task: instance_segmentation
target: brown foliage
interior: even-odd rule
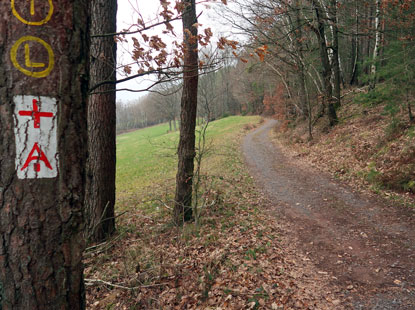
[[[348,104],[339,109],[340,117],[344,120],[336,129],[325,133],[326,124],[317,122],[313,144],[304,149],[304,145],[295,141],[304,140],[306,130],[302,124],[298,124],[296,128],[286,134],[284,140],[292,149],[297,156],[302,158],[307,162],[333,174],[338,177],[347,181],[353,186],[362,190],[370,189],[377,192],[381,192],[388,196],[395,195],[404,201],[413,203],[415,186],[415,180],[414,133],[414,129],[405,121],[394,122],[383,114],[384,106],[364,107],[354,104]],[[407,118],[402,110],[397,118],[402,120]]]

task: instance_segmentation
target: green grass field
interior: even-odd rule
[[[175,177],[177,166],[177,156],[176,151],[179,138],[179,132],[168,132],[168,124],[163,124],[152,127],[120,135],[117,138],[117,207],[122,210],[139,204],[144,201],[169,197],[173,194]],[[206,135],[209,152],[205,157],[202,164],[202,173],[217,176],[221,176],[232,167],[235,162],[239,160],[239,156],[235,155],[239,148],[236,137],[244,132],[244,128],[249,124],[254,124],[259,121],[259,117],[248,117],[234,116],[218,120],[209,124]]]

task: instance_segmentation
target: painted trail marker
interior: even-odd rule
[[[15,109],[14,113],[15,119],[15,127],[14,129],[16,141],[16,157],[15,161],[18,179],[28,179],[55,178],[57,175],[58,162],[57,147],[57,106],[55,98],[40,96],[32,96],[20,95],[14,97]]]
[[[87,118],[89,38],[90,0],[0,0],[0,208],[0,309],[84,310],[84,295],[82,255],[85,247],[84,234],[84,193],[86,173],[85,168],[87,157]]]

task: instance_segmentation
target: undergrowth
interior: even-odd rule
[[[415,130],[407,115],[406,105],[398,101],[402,99],[397,95],[393,95],[387,85],[380,84],[374,91],[354,94],[353,92],[345,96],[342,107],[338,110],[339,124],[328,131],[324,121],[318,122],[314,129],[314,140],[309,143],[306,142],[307,132],[306,124],[298,122],[287,131],[277,130],[278,139],[291,148],[300,157],[344,180],[361,189],[367,188],[376,193],[380,193],[414,207],[415,181]]]

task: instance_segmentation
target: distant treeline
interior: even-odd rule
[[[172,80],[158,85],[152,89],[152,92],[133,102],[126,103],[120,102],[117,103],[117,132],[119,132],[146,127],[165,122],[170,123],[170,130],[177,130],[179,125],[182,86],[181,82]],[[218,119],[225,116],[253,112],[258,112],[251,109],[246,109],[244,96],[239,91],[236,71],[243,70],[242,66],[234,61],[235,64],[226,64],[219,70],[208,72],[201,72],[198,89],[198,118],[208,120]]]

